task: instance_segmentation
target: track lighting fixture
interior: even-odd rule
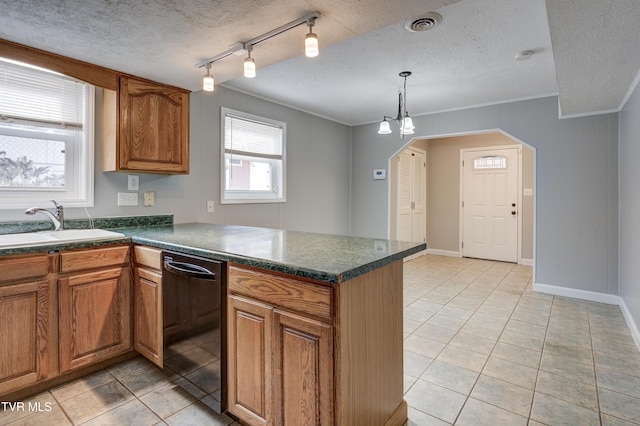
[[[206,67],[206,73],[204,77],[203,78],[203,90],[211,92],[214,91],[214,79],[212,75],[210,74],[210,70],[211,64],[209,63],[205,65]]]
[[[251,58],[251,53],[253,49],[252,45],[248,45],[247,48],[248,57],[244,59],[244,77],[249,78],[254,78],[256,75],[256,67],[255,62],[253,58]]]
[[[398,92],[398,112],[396,117],[384,116],[379,126],[378,134],[390,134],[392,131],[388,120],[392,120],[397,122],[400,129],[400,134],[402,139],[407,134],[413,134],[415,127],[412,122],[412,120],[406,109],[406,78],[412,74],[410,71],[404,71],[398,74],[399,76],[404,78],[403,92]]]
[[[210,72],[211,65],[216,62],[233,55],[242,55],[247,52],[248,56],[243,60],[244,77],[253,79],[256,75],[256,68],[255,61],[251,56],[251,52],[254,46],[275,36],[304,24],[308,26],[309,30],[305,38],[305,55],[308,57],[314,57],[319,55],[318,38],[316,34],[311,31],[315,24],[315,20],[322,16],[316,11],[288,23],[250,40],[236,43],[227,50],[217,55],[196,64],[197,68],[206,67],[206,73],[203,79],[203,91],[214,91],[214,80]]]

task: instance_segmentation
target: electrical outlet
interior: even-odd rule
[[[207,203],[206,207],[207,213],[213,213],[214,211],[214,201],[212,200],[208,200]]]
[[[138,206],[138,193],[136,192],[126,193],[128,192],[118,192],[118,200],[117,205],[120,206]]]
[[[145,192],[144,195],[144,206],[154,206],[155,204],[155,192],[151,191],[152,192]]]
[[[131,191],[138,191],[139,189],[139,176],[137,175],[128,175],[128,190]]]

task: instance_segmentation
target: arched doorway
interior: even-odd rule
[[[397,171],[395,165],[400,154],[411,147],[426,151],[426,195],[425,221],[427,253],[458,257],[462,256],[461,197],[461,175],[460,171],[461,159],[461,150],[496,146],[517,145],[521,147],[521,169],[522,175],[518,182],[519,198],[517,208],[519,225],[518,236],[518,264],[533,265],[535,249],[535,149],[529,145],[500,130],[479,133],[432,136],[428,138],[415,138],[410,141],[389,159],[390,178],[389,187],[389,235],[391,239],[398,239],[398,188]]]

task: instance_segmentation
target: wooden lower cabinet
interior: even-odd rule
[[[333,285],[270,271],[230,263],[228,269],[228,411],[248,425],[369,425],[402,426],[407,420],[407,405],[403,398],[402,264],[400,260]]]
[[[273,305],[244,296],[231,294],[228,298],[228,411],[250,425],[333,425],[333,326],[329,324],[281,309]],[[230,274],[229,279],[230,289],[238,284],[238,274]],[[277,287],[279,279],[270,283]]]
[[[269,425],[274,424],[273,387],[274,380],[273,373],[273,334],[274,312],[272,307],[261,302],[241,297],[230,295],[228,299],[228,410],[242,420],[252,425]]]
[[[275,425],[333,425],[333,356],[332,329],[331,325],[279,310],[275,310],[274,321],[275,338],[274,343],[274,388],[275,392],[274,399],[277,405],[275,409]]]
[[[139,267],[137,267],[134,276],[134,349],[155,364],[161,367],[163,366],[163,335],[162,312],[162,278],[161,274],[155,271]]]
[[[37,382],[46,378],[47,374],[49,321],[48,316],[49,311],[48,282],[45,280],[0,286],[0,395],[4,394]]]
[[[107,359],[131,349],[131,320],[130,267],[126,266],[79,274],[75,274],[59,279],[59,309],[60,369],[62,373]]]

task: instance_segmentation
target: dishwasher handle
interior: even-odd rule
[[[207,280],[215,280],[217,275],[213,272],[201,266],[193,264],[183,262],[179,262],[167,259],[164,263],[164,269],[168,271],[177,275]]]

